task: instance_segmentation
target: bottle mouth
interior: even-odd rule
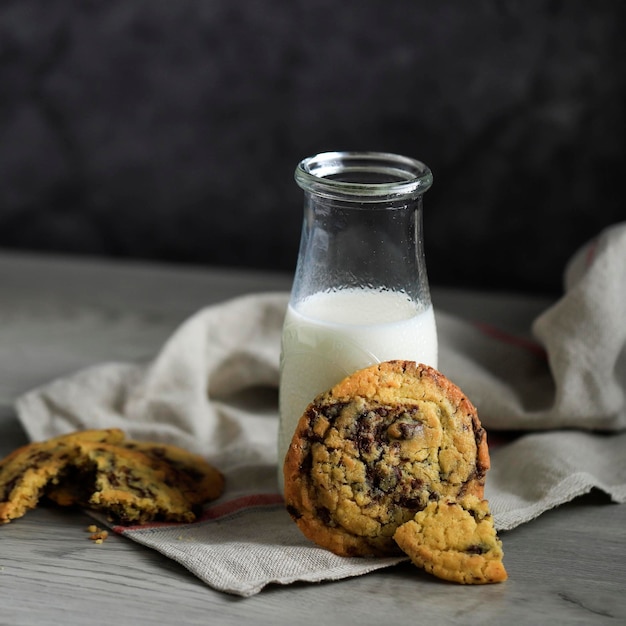
[[[348,200],[357,200],[361,202],[379,202],[387,200],[400,200],[419,196],[429,189],[433,180],[431,171],[425,164],[412,158],[391,153],[364,151],[366,152],[345,151],[343,152],[325,152],[304,159],[296,166],[295,179],[298,185],[305,190],[331,199]]]

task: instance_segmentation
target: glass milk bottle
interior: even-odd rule
[[[278,477],[281,490],[283,485],[283,462],[297,423],[307,406],[315,397],[358,369],[380,362],[395,359],[411,360],[437,367],[438,351],[436,329],[425,264],[422,236],[422,195],[432,184],[432,173],[423,163],[400,155],[372,152],[332,152],[319,154],[301,161],[296,168],[295,180],[304,191],[304,216],[298,260],[282,336],[279,400]]]

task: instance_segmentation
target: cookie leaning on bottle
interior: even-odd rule
[[[482,498],[485,476],[489,463],[485,431],[481,426],[475,409],[458,387],[433,368],[407,361],[390,361],[358,371],[315,399],[301,417],[285,460],[285,497],[288,510],[306,536],[342,556],[371,556],[396,554],[400,551],[392,536],[398,527],[411,519],[434,499],[472,494]]]
[[[481,425],[475,408],[458,387],[435,369],[409,361],[391,361],[369,367],[352,374],[328,391],[317,396],[300,419],[285,459],[284,469],[286,506],[288,511],[306,537],[341,556],[382,556],[402,553],[394,536],[399,529],[432,503],[444,500],[455,502],[470,496],[482,502],[486,472],[490,464],[485,432]]]

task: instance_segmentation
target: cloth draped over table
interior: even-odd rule
[[[223,497],[208,508],[202,520],[192,525],[161,525],[116,530],[179,561],[212,587],[245,596],[257,592],[270,582],[316,581],[356,575],[395,563],[401,559],[342,559],[312,545],[303,538],[282,507],[276,480],[277,394],[281,329],[289,294],[271,293],[244,296],[201,310],[181,325],[149,364],[101,363],[26,393],[15,402],[18,415],[32,441],[79,429],[121,427],[133,438],[174,443],[206,456],[225,472],[228,486]],[[491,438],[499,431],[522,431],[521,435],[491,448],[492,468],[487,477],[486,491],[498,530],[508,530],[597,487],[617,502],[626,502],[626,224],[619,224],[604,231],[575,254],[565,269],[565,295],[536,319],[532,326],[534,341],[504,335],[499,330],[436,311],[440,350],[439,369],[459,386],[476,406]]]

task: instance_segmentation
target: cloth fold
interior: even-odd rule
[[[119,427],[136,439],[176,443],[211,460],[227,475],[226,493],[206,509],[200,521],[189,525],[155,524],[114,530],[175,559],[215,589],[246,596],[256,593],[269,583],[329,580],[357,575],[396,563],[403,559],[345,559],[321,550],[304,539],[283,508],[276,481],[277,394],[281,327],[289,296],[283,292],[244,296],[201,310],[181,325],[149,364],[109,363],[96,365],[28,392],[16,400],[17,414],[32,441],[79,429]],[[490,436],[492,464],[485,488],[498,530],[508,530],[597,487],[617,502],[626,502],[626,223],[609,228],[577,252],[565,269],[565,295],[533,322],[534,341],[508,335],[498,329],[436,311],[440,350],[440,370],[462,388],[478,409],[480,417]],[[495,445],[498,430],[508,433],[503,442]]]

